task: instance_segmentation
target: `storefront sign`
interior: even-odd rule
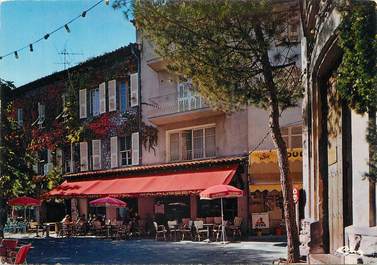
[[[250,163],[254,163],[258,164],[259,163],[277,163],[277,151],[275,150],[267,150],[265,151],[255,151],[251,153],[250,154]],[[288,160],[291,161],[302,161],[302,148],[293,148],[287,150],[288,156]]]
[[[267,212],[263,212],[265,213],[252,213],[252,228],[254,229],[258,229],[269,228],[269,213]]]

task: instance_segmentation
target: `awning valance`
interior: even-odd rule
[[[249,189],[251,193],[252,192],[258,191],[262,192],[266,190],[267,191],[271,191],[275,190],[277,191],[281,191],[281,185],[279,182],[278,184],[274,183],[275,184],[253,184],[249,185]],[[295,188],[302,189],[302,183],[294,183],[293,186]]]
[[[236,172],[238,165],[230,165],[225,167],[209,168],[194,170],[188,170],[171,173],[163,173],[153,174],[146,176],[118,177],[120,178],[107,179],[76,181],[66,181],[56,188],[46,194],[45,197],[96,197],[110,195],[115,197],[138,196],[176,195],[181,195],[197,193],[211,186],[219,184],[229,184],[231,180]]]
[[[277,163],[277,151],[275,150],[265,150],[261,151],[255,151],[250,153],[250,164],[271,163]],[[302,161],[302,148],[293,148],[287,150],[288,154],[288,160],[291,161]]]

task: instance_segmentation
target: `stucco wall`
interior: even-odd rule
[[[352,153],[356,155],[352,155],[352,169],[353,179],[352,183],[353,215],[353,226],[369,226],[369,219],[370,215],[369,206],[369,181],[366,179],[362,179],[366,172],[367,173],[369,169],[368,165],[369,153],[369,149],[368,144],[365,137],[367,131],[368,121],[368,115],[360,115],[352,111],[351,117],[352,123]]]

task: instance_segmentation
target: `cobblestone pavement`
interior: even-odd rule
[[[157,241],[149,239],[135,240],[116,240],[89,238],[49,238],[20,238],[20,244],[31,242],[33,244],[33,248],[28,256],[28,264],[42,263],[47,264],[81,264],[118,263],[149,264],[155,263],[164,264],[196,264],[200,263],[243,264],[258,263],[271,264],[272,261],[285,256],[286,250],[286,244],[283,242],[239,242],[226,244],[184,241],[179,242]]]

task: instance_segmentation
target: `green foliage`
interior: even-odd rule
[[[282,34],[286,28],[289,14],[282,12],[273,13],[272,1],[255,1],[209,0],[207,1],[136,1],[134,13],[137,26],[145,37],[153,42],[157,47],[157,52],[169,62],[170,69],[184,78],[192,78],[194,85],[213,108],[220,109],[224,111],[233,111],[241,109],[248,105],[255,105],[267,109],[270,105],[270,98],[269,87],[263,75],[262,62],[263,54],[281,39]],[[272,49],[280,56],[275,56],[276,60],[270,59],[272,67],[279,105],[281,109],[296,105],[298,99],[302,97],[302,87],[300,83],[300,73],[293,62],[295,54],[290,48],[290,43],[285,40],[285,49]],[[261,43],[255,36],[256,27],[261,27],[265,40]]]
[[[339,28],[339,45],[343,51],[343,58],[338,70],[337,89],[340,95],[351,107],[360,113],[364,113],[377,105],[376,66],[376,58],[377,54],[376,45],[376,37],[375,4],[370,1],[353,1],[349,9],[345,10],[342,22]]]
[[[29,153],[26,142],[24,140],[24,131],[20,129],[17,123],[9,114],[12,109],[11,105],[6,106],[2,98],[2,107],[6,107],[6,109],[2,110],[2,117],[1,124],[2,136],[0,150],[1,157],[0,162],[1,171],[0,180],[0,197],[7,198],[21,195],[30,194],[33,192],[32,177],[34,173],[31,167],[34,161],[33,156]],[[3,91],[14,88],[12,83],[0,80],[1,90]]]

